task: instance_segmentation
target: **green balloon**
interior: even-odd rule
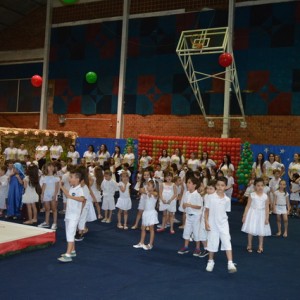
[[[61,0],[62,3],[65,4],[69,5],[72,4],[76,3],[78,0]]]
[[[86,73],[86,81],[91,84],[95,83],[97,80],[97,74],[94,72],[90,72]]]

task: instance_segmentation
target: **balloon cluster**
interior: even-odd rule
[[[251,176],[253,161],[253,153],[251,150],[251,146],[249,142],[245,142],[243,145],[243,149],[242,151],[240,163],[239,163],[237,171],[238,184],[241,185],[247,185],[250,177]]]

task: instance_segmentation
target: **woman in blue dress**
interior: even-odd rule
[[[20,211],[23,192],[24,187],[23,186],[23,180],[25,176],[24,172],[23,167],[20,163],[14,163],[13,173],[10,178],[8,195],[7,212],[7,217],[10,218],[16,219],[21,216],[21,209]]]

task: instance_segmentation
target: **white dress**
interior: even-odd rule
[[[34,203],[38,202],[39,198],[38,194],[36,192],[35,187],[31,186],[29,183],[29,178],[27,175],[24,179],[27,183],[27,188],[26,186],[25,192],[22,197],[22,203]]]
[[[96,203],[97,201],[98,203],[102,201],[102,197],[101,192],[97,187],[96,181],[96,177],[92,175],[91,177],[93,181],[93,182],[90,188],[91,188],[92,191],[96,199]]]
[[[264,193],[260,196],[254,192],[250,194],[252,201],[249,209],[247,213],[245,221],[242,227],[242,231],[255,236],[269,236],[271,235],[271,231],[270,224],[265,224],[266,212],[265,210],[266,206],[266,201],[268,200],[268,196]]]
[[[124,183],[122,182],[120,182],[118,183],[120,196],[117,201],[116,206],[117,207],[122,210],[126,210],[126,211],[131,209],[132,207],[132,203],[129,192],[129,186],[132,184],[128,183],[127,182],[126,188],[124,192],[121,191],[120,187],[124,187]]]
[[[276,200],[275,214],[279,215],[283,214],[287,214],[287,208],[286,197],[287,197],[290,195],[286,192],[281,192],[278,190],[273,194],[275,194],[277,201]]]
[[[6,209],[6,200],[8,196],[9,178],[7,175],[2,175],[4,176],[0,176],[0,209]]]
[[[146,198],[144,211],[142,215],[142,225],[145,226],[149,226],[160,223],[159,222],[158,219],[158,214],[155,208],[157,200],[152,194],[150,198],[147,194]]]
[[[163,183],[162,192],[162,197],[165,201],[169,201],[174,195],[174,183],[170,184],[172,185],[168,185],[165,183]],[[166,210],[170,212],[176,212],[176,199],[173,199],[170,204],[165,204],[161,201],[160,200],[159,207],[159,211],[164,211]]]
[[[291,189],[290,200],[295,201],[300,201],[300,193],[299,195],[300,185],[298,183],[292,182],[291,183]]]

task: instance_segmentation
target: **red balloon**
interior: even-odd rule
[[[41,76],[37,75],[33,75],[35,76],[32,76],[31,80],[31,84],[35,87],[40,87],[42,85],[42,81],[43,81]]]
[[[227,67],[231,65],[233,60],[232,55],[229,53],[224,53],[219,56],[219,64],[223,67]]]

